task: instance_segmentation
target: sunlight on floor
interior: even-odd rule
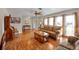
[[[48,49],[52,50],[54,47],[51,43],[48,43]]]

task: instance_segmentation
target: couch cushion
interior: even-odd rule
[[[56,30],[60,30],[61,28],[61,26],[54,26],[55,31]]]
[[[44,29],[47,30],[48,30],[48,26],[46,25],[44,25]]]
[[[53,27],[51,26],[49,26],[48,30],[51,31],[53,31]]]

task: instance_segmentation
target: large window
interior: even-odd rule
[[[63,20],[62,16],[59,16],[55,18],[55,26],[62,26],[62,20]]]
[[[61,27],[60,34],[61,36],[63,33],[62,28],[63,30],[62,26],[63,18],[62,16],[58,16],[56,17],[55,18],[55,26],[60,26]]]
[[[53,26],[53,22],[54,18],[49,18],[49,25]]]
[[[44,25],[48,25],[48,19],[46,17],[44,20]]]
[[[65,31],[64,32],[66,36],[74,36],[75,32],[75,15],[68,15],[66,16],[65,17],[65,23],[64,21],[65,25],[65,30],[64,28]]]

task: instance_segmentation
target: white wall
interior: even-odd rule
[[[32,28],[32,22],[30,18],[30,17],[23,16],[21,17],[22,21],[22,25],[23,25],[27,24],[31,26],[30,29]]]
[[[4,31],[4,16],[10,15],[9,14],[5,8],[0,8],[0,38],[1,38]]]

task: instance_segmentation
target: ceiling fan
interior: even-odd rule
[[[42,15],[42,8],[38,8],[38,10],[34,12],[35,16],[40,15]]]

